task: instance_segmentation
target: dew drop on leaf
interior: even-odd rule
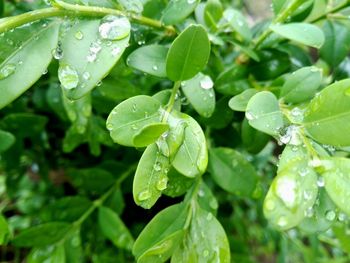
[[[162,191],[166,189],[167,187],[168,180],[166,177],[162,179],[157,182],[156,187],[159,191]]]
[[[206,89],[204,90],[212,89],[214,85],[213,81],[212,80],[209,76],[205,76],[200,82],[200,84],[201,88]]]
[[[0,80],[4,79],[8,77],[14,73],[16,69],[16,68],[15,64],[10,63],[5,65],[0,69]]]
[[[336,215],[335,211],[331,210],[330,210],[326,212],[326,219],[330,221],[331,221],[335,220],[336,216]]]
[[[158,162],[156,162],[153,167],[155,171],[160,171],[162,168],[160,163]]]
[[[81,31],[77,31],[75,34],[75,38],[78,40],[82,40],[84,36],[82,32]]]
[[[126,37],[130,34],[130,28],[131,28],[129,20],[125,17],[120,16],[108,15],[102,19],[101,23],[99,27],[99,33],[102,39],[115,40],[117,40],[122,39]]]
[[[76,70],[72,67],[68,65],[63,65],[62,67],[61,65],[58,71],[58,76],[60,81],[62,85],[65,89],[69,90],[73,89],[77,87],[79,83],[79,76]]]
[[[146,190],[143,191],[138,194],[138,197],[139,201],[144,201],[150,198],[151,196],[151,195],[150,191]]]

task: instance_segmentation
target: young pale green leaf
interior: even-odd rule
[[[232,110],[237,111],[245,112],[249,101],[257,92],[257,90],[253,89],[248,89],[230,99],[229,104],[229,106]]]
[[[213,179],[220,187],[229,192],[241,196],[251,196],[256,187],[257,181],[257,176],[256,172],[254,168],[241,154],[237,152],[232,149],[226,148],[212,148],[209,152],[209,170]]]
[[[343,211],[350,216],[350,205],[348,199],[350,195],[349,191],[350,183],[350,160],[346,158],[336,157],[335,157],[324,160],[322,163],[322,167],[325,171],[322,174],[324,181],[324,185],[327,192],[334,203]]]
[[[189,79],[193,77],[203,69],[206,65],[208,61],[210,53],[210,44],[208,36],[206,31],[203,26],[197,25],[191,25],[184,30],[174,41],[171,46],[168,53],[166,61],[166,70],[168,78],[174,81],[180,81]]]
[[[283,230],[289,229],[298,225],[303,220],[314,204],[317,197],[318,190],[317,185],[317,175],[312,168],[308,165],[308,160],[303,156],[299,156],[295,158],[291,158],[290,154],[294,151],[287,147],[282,154],[282,158],[286,161],[281,168],[280,166],[277,175],[273,181],[265,198],[264,205],[264,215],[273,226],[278,229]]]
[[[277,135],[284,124],[283,121],[283,115],[280,109],[278,100],[273,93],[267,91],[263,91],[254,95],[249,101],[247,106],[245,115],[248,120],[250,125],[258,130],[271,135]]]
[[[310,136],[318,142],[335,146],[350,146],[350,138],[348,132],[350,129],[350,80],[346,79],[335,83],[322,90],[310,103],[307,108],[304,119],[304,125]]]
[[[131,235],[128,229],[123,222],[115,212],[109,208],[105,207],[100,207],[98,211],[98,222],[103,234],[110,240],[112,241],[115,246],[129,250],[131,250],[134,243],[133,237]]]
[[[63,263],[67,262],[66,259],[65,251],[64,246],[63,244],[59,244],[55,245],[37,248],[33,248],[30,253],[26,259],[26,262],[31,263],[42,263],[46,262],[55,263]]]
[[[247,42],[251,41],[252,37],[252,33],[246,20],[242,13],[237,10],[231,8],[224,10],[223,17],[227,22],[232,29],[236,32]]]
[[[313,66],[311,67],[305,67],[298,70],[294,72],[289,76],[284,84],[281,89],[281,96],[285,102],[290,103],[300,103],[313,98],[315,94],[320,86],[322,82],[322,70]]]
[[[325,41],[325,37],[322,30],[316,26],[311,24],[303,23],[288,23],[290,24],[278,25],[273,25],[270,27],[272,31],[285,38],[289,39],[298,43],[302,44],[316,48],[321,48]]]
[[[163,134],[168,130],[169,130],[169,125],[165,123],[152,123],[145,126],[135,135],[133,139],[133,143],[135,147],[145,147],[153,143]]]
[[[192,218],[189,232],[187,232],[186,239],[178,248],[174,253],[171,259],[171,263],[182,262],[197,262],[206,263],[213,262],[230,263],[230,246],[225,232],[219,221],[214,217],[212,213],[206,211],[197,205],[194,210]],[[207,238],[209,237],[216,237],[214,238]]]
[[[144,46],[137,49],[131,53],[128,57],[127,62],[128,66],[149,74],[155,76],[164,78],[167,76],[166,71],[166,59],[168,51],[167,47],[159,45],[152,45],[148,46]]]
[[[107,124],[106,125],[114,142],[118,143],[125,146],[134,146],[133,140],[136,135],[147,125],[154,123],[159,123],[161,117],[160,112],[161,103],[157,100],[151,97],[143,95],[139,95],[124,101],[115,107],[110,114],[107,120]]]
[[[70,99],[78,99],[82,97],[95,87],[109,72],[119,59],[128,45],[130,32],[130,24],[126,17],[107,16],[101,20],[80,20],[68,27],[56,51],[62,53],[58,55],[60,65],[58,75],[65,94]]]
[[[12,133],[1,130],[0,131],[0,153],[1,153],[7,150],[14,144],[16,139]]]
[[[206,2],[203,12],[204,13],[203,16],[205,23],[208,27],[215,29],[217,28],[217,24],[222,16],[223,14],[223,7],[220,1],[218,0],[210,0]]]
[[[183,93],[184,93],[188,100],[197,112],[202,116],[207,118],[211,116],[215,109],[215,92],[213,88],[214,83],[210,77],[201,73],[199,73],[193,78],[189,80],[185,81],[181,83]]]
[[[321,58],[334,68],[340,64],[348,54],[350,49],[350,32],[347,25],[336,21],[328,20],[324,22],[322,29],[324,33],[326,38],[325,43],[320,50],[320,54]]]
[[[181,203],[168,207],[157,214],[146,226],[138,237],[134,244],[133,251],[132,251],[136,258],[140,258],[142,255],[147,254],[148,251],[154,251],[153,255],[161,256],[160,259],[156,259],[156,261],[148,261],[151,262],[163,262],[168,259],[163,255],[171,256],[171,252],[178,246],[180,240],[176,238],[178,242],[173,242],[171,236],[176,237],[179,235],[184,235],[183,230],[185,226],[187,217],[188,211],[187,207]]]
[[[52,50],[57,46],[59,23],[53,19],[51,22],[43,21],[34,23],[29,26],[20,27],[5,33],[0,38],[0,95],[0,108],[4,107],[13,101],[34,84],[42,75],[47,68],[52,59]]]
[[[178,172],[173,168],[172,167],[167,175],[168,177],[168,183],[167,188],[162,192],[166,195],[172,197],[177,197],[182,195],[186,193],[193,184],[194,182],[193,178],[189,178],[184,176]]]
[[[161,154],[156,144],[152,144],[147,147],[141,158],[136,171],[133,184],[133,192],[134,200],[137,205],[141,206],[146,209],[150,208],[154,205],[161,195],[162,191],[166,189],[168,180],[167,174],[170,168],[169,158]]]
[[[162,21],[165,25],[169,25],[176,24],[183,21],[186,18],[193,12],[200,1],[201,0],[170,0],[167,6],[163,12],[162,14],[163,14],[161,19]]]
[[[61,222],[52,222],[32,227],[23,231],[13,239],[12,243],[18,247],[39,247],[44,246],[51,245],[62,239],[66,235],[69,230],[71,226],[70,224]]]
[[[10,232],[9,226],[5,218],[1,213],[0,216],[0,245],[4,245],[7,241],[8,236]]]
[[[304,232],[309,234],[313,234],[323,232],[329,229],[336,221],[336,207],[328,195],[325,189],[320,187],[319,191],[318,200],[314,205],[312,210],[314,211],[311,217],[307,217],[299,224],[299,228]]]
[[[182,113],[178,113],[178,117],[184,121],[186,125],[184,132],[184,139],[175,156],[172,162],[173,167],[179,172],[184,175],[188,177],[194,177],[200,175],[204,173],[207,167],[208,161],[208,155],[206,141],[205,136],[202,129],[198,123],[191,117],[187,115]]]

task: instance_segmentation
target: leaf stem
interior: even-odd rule
[[[309,23],[314,23],[326,18],[327,18],[328,15],[335,13],[342,10],[343,9],[349,6],[350,5],[350,1],[345,1],[345,2],[338,6],[337,6],[323,14],[309,21]]]
[[[277,16],[271,23],[271,25],[273,25],[285,22],[295,11],[304,1],[305,0],[293,0],[286,9]],[[257,49],[272,32],[271,28],[270,27],[262,33],[256,41],[255,45],[255,49]]]
[[[181,85],[181,81],[175,81],[173,87],[172,92],[169,100],[167,108],[167,112],[170,113],[172,110],[174,106],[176,99],[177,94]]]
[[[127,17],[136,23],[156,28],[165,30],[170,36],[176,33],[174,27],[170,26],[164,26],[160,21],[134,14],[115,9],[101,7],[91,6],[76,5],[66,3],[59,1],[55,1],[55,7],[49,8],[40,9],[4,19],[0,24],[0,33],[2,33],[20,26],[42,19],[54,17],[62,17],[69,16],[76,17],[77,15],[91,17],[102,17],[106,15],[116,15],[123,16]]]

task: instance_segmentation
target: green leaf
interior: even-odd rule
[[[256,94],[249,100],[246,111],[246,117],[248,120],[250,125],[258,130],[271,135],[277,135],[284,124],[283,121],[283,115],[279,107],[279,103],[277,99],[273,93],[267,91],[263,91]]]
[[[263,150],[266,145],[269,141],[270,137],[266,134],[261,132],[250,126],[248,120],[245,118],[242,123],[241,130],[241,136],[242,142],[246,150],[251,153],[256,154]]]
[[[110,114],[107,120],[107,128],[110,132],[111,137],[115,142],[125,146],[134,146],[133,142],[133,138],[147,125],[154,123],[158,123],[161,117],[160,114],[160,107],[161,105],[159,101],[151,97],[143,95],[139,95],[131,98],[123,102],[116,106]]]
[[[172,167],[167,175],[168,177],[168,181],[167,188],[162,192],[166,195],[172,197],[177,197],[185,194],[190,188],[193,185],[194,181],[192,178],[189,178],[184,176],[178,172],[173,168]]]
[[[201,73],[199,73],[193,78],[189,80],[185,81],[181,83],[183,93],[184,93],[188,100],[197,112],[202,116],[207,118],[211,116],[215,109],[215,93],[213,87],[214,84],[210,77]]]
[[[304,125],[309,135],[318,142],[323,144],[327,144],[335,146],[350,146],[350,138],[347,133],[350,129],[350,79],[337,82],[323,89],[310,103],[307,108],[304,119]]]
[[[284,6],[286,2],[289,2],[286,0],[272,0],[272,8],[276,16],[279,12],[280,14],[280,12]]]
[[[224,10],[223,17],[230,27],[242,37],[245,42],[247,42],[251,41],[252,37],[252,33],[246,20],[246,19],[240,11],[231,8]]]
[[[281,96],[285,102],[290,103],[300,103],[313,98],[315,94],[320,86],[322,82],[322,72],[319,68],[313,67],[305,67],[298,70],[294,72],[289,76],[284,84],[281,89]]]
[[[146,226],[138,237],[134,244],[133,251],[132,251],[136,258],[139,258],[143,255],[148,254],[154,261],[147,261],[144,255],[144,262],[165,262],[171,255],[173,251],[178,245],[180,241],[178,236],[183,236],[183,230],[186,222],[188,210],[184,204],[177,204],[166,208],[157,214]],[[176,242],[173,242],[172,238],[176,238]],[[153,257],[158,255],[158,259]]]
[[[0,98],[0,108],[4,107],[13,101],[34,84],[42,75],[47,68],[52,59],[52,50],[57,46],[59,23],[55,20],[48,22],[44,21],[32,23],[30,26],[19,27],[13,30],[7,31],[4,35],[0,37],[0,93],[2,94]]]
[[[60,245],[56,245],[38,248],[33,248],[27,258],[26,262],[31,263],[43,263],[47,262],[54,263],[66,263],[65,252],[63,244],[58,244]]]
[[[208,162],[208,155],[205,136],[199,124],[191,117],[187,115],[182,113],[178,113],[179,118],[183,120],[186,124],[184,138],[183,142],[177,152],[172,162],[173,167],[179,172],[184,175],[188,177],[193,177],[201,175],[205,172]]]
[[[70,224],[65,223],[61,222],[51,222],[48,223],[32,227],[23,231],[14,238],[12,242],[15,246],[20,247],[40,247],[53,244],[62,239],[66,235],[70,228]]]
[[[71,233],[68,237],[67,237],[65,242],[64,243],[65,252],[66,260],[67,263],[79,263],[83,262],[84,256],[83,257],[83,252],[82,243],[80,235],[80,229],[77,230],[72,232]]]
[[[0,19],[3,15],[4,11],[4,0],[0,0]]]
[[[208,185],[203,182],[202,182],[198,191],[198,198],[197,200],[200,207],[216,216],[219,205],[217,200],[210,188],[209,189]]]
[[[0,153],[4,152],[5,151],[11,147],[15,142],[16,139],[13,134],[2,130],[0,130]]]
[[[8,237],[8,236],[10,232],[9,226],[5,218],[1,213],[0,215],[0,245],[2,245],[6,244]]]
[[[293,157],[295,153],[291,147],[287,146],[282,154],[282,158],[284,159],[284,164],[279,166],[278,172],[271,185],[264,202],[264,215],[274,227],[280,230],[285,230],[297,226],[303,220],[314,204],[317,197],[318,190],[317,183],[317,175],[308,164],[308,159],[301,155],[294,158]]]
[[[237,111],[245,112],[249,101],[257,92],[255,89],[248,89],[230,99],[229,104],[229,106],[232,110]]]
[[[170,167],[169,159],[160,153],[156,144],[152,144],[147,147],[141,158],[136,171],[133,184],[133,192],[134,200],[137,205],[141,206],[146,209],[150,208],[154,205],[161,195],[162,191],[166,189],[168,180],[167,175],[169,171]]]
[[[137,49],[131,53],[128,57],[127,62],[128,66],[149,74],[159,77],[164,78],[167,76],[166,71],[166,59],[168,51],[167,47],[159,45],[152,45],[148,46],[144,46]]]
[[[133,246],[134,241],[128,229],[123,222],[116,213],[112,210],[106,207],[100,207],[98,213],[98,222],[103,234],[114,243],[117,247],[126,249],[131,250]]]
[[[241,196],[251,196],[256,187],[257,181],[257,176],[256,172],[254,168],[241,154],[237,152],[232,149],[226,148],[212,148],[209,152],[209,170],[213,179],[220,187],[229,192]]]
[[[222,72],[222,73],[217,76],[215,83],[215,90],[220,93],[227,95],[235,95],[239,94],[245,90],[250,88],[250,86],[247,80],[249,74],[248,67],[245,65],[237,65],[235,64],[230,67]]]
[[[162,22],[166,25],[169,25],[176,24],[183,21],[186,18],[193,12],[200,1],[201,0],[170,0],[167,6],[163,12],[162,19],[161,17]]]
[[[320,54],[321,58],[334,68],[340,64],[345,58],[348,54],[350,49],[350,32],[348,26],[340,22],[328,20],[324,22],[322,29],[324,33],[326,39],[324,44],[320,50]]]
[[[220,1],[218,0],[210,0],[205,4],[204,11],[204,20],[206,25],[211,28],[215,29],[217,28],[217,24],[221,18],[223,14],[223,7]]]
[[[334,203],[343,211],[348,215],[350,215],[350,206],[348,200],[349,195],[350,195],[348,190],[350,186],[350,159],[338,157],[334,157],[322,161],[322,167],[325,171],[322,174],[324,181],[324,185],[327,192]]]
[[[278,25],[271,25],[271,30],[283,37],[294,41],[298,43],[302,44],[316,48],[321,48],[325,41],[325,37],[322,30],[316,26],[311,24],[303,23],[288,23],[290,24]]]
[[[62,57],[59,61],[60,65],[58,75],[66,96],[70,99],[78,99],[82,97],[95,87],[109,72],[119,59],[128,45],[130,32],[130,24],[126,17],[107,16],[101,20],[79,20],[67,28],[58,48],[62,50]]]
[[[117,2],[121,4],[126,11],[127,9],[127,11],[139,14],[142,13],[143,9],[143,1],[139,0],[118,0]]]
[[[152,123],[145,126],[135,135],[133,139],[133,143],[135,147],[144,147],[149,145],[153,143],[163,134],[168,130],[169,130],[169,125],[165,123]]]
[[[174,81],[186,80],[193,77],[203,69],[206,65],[208,61],[210,53],[210,44],[208,36],[206,31],[203,26],[197,25],[191,25],[184,30],[174,41],[171,46],[168,53],[166,61],[166,70],[168,78]]]
[[[204,210],[197,205],[194,210],[194,214],[192,218],[189,233],[188,231],[184,242],[180,244],[179,248],[174,253],[171,260],[172,263],[181,262],[201,262],[205,263],[213,262],[230,263],[230,248],[227,236],[223,228],[217,219],[211,213]],[[216,237],[214,238],[207,238],[209,237]]]

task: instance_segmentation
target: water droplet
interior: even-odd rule
[[[91,76],[89,72],[84,72],[83,74],[83,78],[84,80],[88,80],[92,77]]]
[[[108,15],[102,19],[101,23],[99,27],[99,33],[102,39],[117,40],[122,39],[126,37],[130,34],[130,28],[131,28],[129,20],[125,17],[121,16]]]
[[[100,44],[97,42],[92,42],[89,49],[89,53],[86,58],[88,62],[92,63],[93,62],[97,59],[97,56],[99,52],[100,52],[102,48]]]
[[[321,176],[320,176],[317,181],[317,186],[320,187],[324,187],[325,186],[325,182],[323,177]]]
[[[255,118],[255,117],[251,112],[247,111],[245,114],[246,118],[249,120],[254,120]]]
[[[161,164],[158,162],[156,162],[153,167],[155,171],[160,171],[162,168]]]
[[[266,200],[265,204],[265,208],[270,211],[274,210],[276,206],[274,201],[272,200]]]
[[[277,179],[276,185],[275,192],[284,203],[287,207],[292,208],[295,206],[297,197],[297,186],[296,182],[292,178],[286,177],[281,177]]]
[[[202,88],[206,90],[211,89],[212,89],[214,85],[213,81],[212,80],[209,76],[204,76],[204,77],[200,82],[201,89]]]
[[[121,53],[121,48],[119,47],[115,47],[113,48],[111,54],[112,52],[112,56],[116,57],[117,56]]]
[[[106,126],[109,131],[112,131],[113,129],[113,124],[111,123],[107,123],[107,125]]]
[[[287,225],[288,223],[287,218],[285,216],[281,216],[278,220],[277,222],[278,226],[283,227]]]
[[[159,70],[158,69],[158,66],[156,65],[155,65],[151,68],[155,71]]]
[[[331,210],[330,210],[326,212],[326,219],[330,221],[331,221],[335,220],[336,216],[336,215],[335,211]]]
[[[61,65],[58,71],[58,76],[60,81],[62,85],[65,89],[69,90],[73,89],[77,87],[79,83],[79,76],[76,70],[70,66],[68,65],[63,65],[62,67]]]
[[[200,197],[204,197],[205,195],[205,194],[204,190],[200,189],[198,192],[198,196]]]
[[[0,70],[0,80],[4,79],[8,77],[14,73],[16,69],[16,65],[11,63],[4,65]]]
[[[77,31],[75,34],[75,38],[79,40],[82,40],[84,36],[82,32],[81,31]]]
[[[139,201],[144,201],[150,198],[151,196],[151,192],[147,190],[145,190],[141,192],[138,194],[138,197]]]
[[[213,217],[212,213],[208,213],[207,218],[206,216],[207,221],[208,221],[212,220]]]
[[[338,216],[338,220],[342,222],[346,220],[347,218],[346,214],[342,213],[339,213]]]
[[[72,237],[71,244],[73,247],[78,247],[80,245],[80,241],[79,237],[74,237],[73,239]]]
[[[132,106],[132,111],[135,112],[137,111],[137,106],[138,105],[134,104]]]
[[[63,53],[61,41],[60,43],[59,41],[57,46],[53,51],[52,49],[52,54],[55,59],[59,60],[63,58]]]
[[[168,180],[166,177],[162,179],[157,182],[156,187],[159,191],[162,191],[166,189],[167,188]]]
[[[134,124],[130,127],[134,130],[137,130],[138,129],[137,125]]]

